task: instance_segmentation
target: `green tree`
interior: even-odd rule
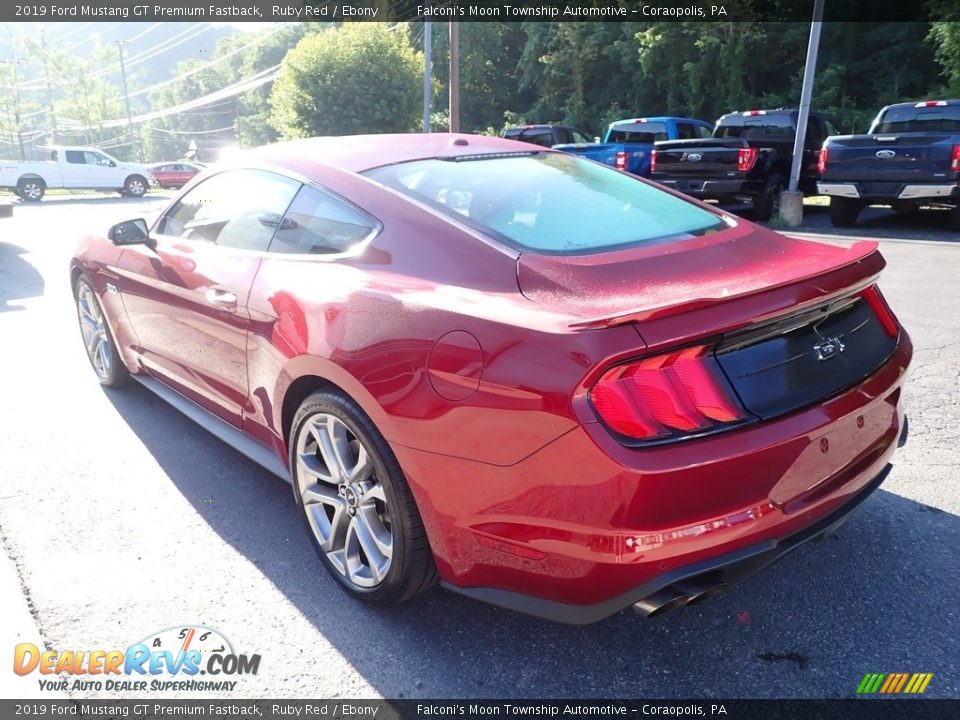
[[[404,132],[418,129],[421,103],[422,56],[411,48],[408,26],[377,23],[353,23],[330,29],[303,39],[283,60],[283,76],[275,83],[271,98],[272,109],[271,124],[286,138],[378,132]]]

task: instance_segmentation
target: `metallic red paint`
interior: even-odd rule
[[[317,184],[350,200],[382,223],[382,231],[362,252],[344,257],[270,255],[156,236],[157,247],[115,247],[102,237],[86,237],[71,266],[91,275],[129,370],[154,376],[266,446],[286,464],[289,416],[306,389],[324,381],[355,398],[390,443],[412,487],[443,581],[456,588],[493,588],[580,607],[611,600],[672,570],[801,530],[836,510],[870,482],[889,462],[904,423],[900,389],[913,351],[902,328],[894,355],[861,383],[817,404],[776,419],[673,445],[632,449],[618,442],[598,420],[587,394],[597,379],[615,363],[730,332],[861,290],[873,283],[885,263],[873,243],[842,248],[784,237],[744,221],[729,219],[729,230],[673,243],[580,257],[522,254],[357,174],[368,167],[424,157],[530,149],[524,143],[466,136],[469,146],[454,146],[449,135],[317,139],[260,149],[245,162]],[[235,305],[212,302],[211,290],[234,293]],[[119,286],[119,296],[104,292],[108,282]]]

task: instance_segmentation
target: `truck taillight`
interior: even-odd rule
[[[599,418],[614,432],[631,439],[640,441],[672,439],[709,432],[742,422],[750,417],[740,404],[714,357],[710,346],[692,346],[609,369],[591,389],[590,398]]]
[[[880,322],[887,334],[891,337],[897,337],[899,333],[899,325],[897,320],[889,306],[886,302],[876,285],[872,285],[860,294],[866,301]]]
[[[829,158],[829,151],[827,147],[822,147],[819,152],[818,159],[817,170],[820,175],[824,174],[826,169]]]
[[[622,171],[626,170],[627,164],[627,153],[623,151],[617,151],[615,158],[615,168]]]
[[[758,150],[754,148],[741,148],[738,153],[738,159],[737,168],[738,172],[749,172],[753,167],[757,159]]]
[[[951,159],[951,170],[955,172],[960,172],[960,144],[956,144],[952,146]]]
[[[751,111],[746,111],[742,113],[745,116],[761,116],[766,114],[766,110],[749,110]]]
[[[651,151],[650,170],[651,174],[656,171],[657,159],[657,152],[655,149]]]

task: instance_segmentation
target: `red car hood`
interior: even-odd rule
[[[557,311],[583,318],[583,322],[573,323],[579,327],[600,327],[659,318],[710,306],[805,280],[860,261],[874,253],[878,256],[870,269],[874,275],[883,265],[874,241],[860,241],[847,248],[788,237],[742,221],[737,226],[721,232],[677,242],[581,256],[559,256],[524,254],[518,258],[518,281],[521,291],[527,298]]]

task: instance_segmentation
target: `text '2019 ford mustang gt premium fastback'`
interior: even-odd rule
[[[405,600],[439,581],[462,594],[562,622],[589,623],[630,606],[649,615],[702,599],[736,583],[799,544],[836,528],[887,477],[890,458],[907,433],[900,392],[912,353],[911,343],[875,284],[885,263],[873,242],[839,247],[782,236],[627,174],[566,154],[495,138],[439,134],[311,139],[265,147],[193,181],[149,228],[142,219],[119,223],[104,238],[87,236],[72,261],[71,276],[84,343],[101,384],[116,386],[131,375],[211,431],[293,484],[297,503],[322,562],[344,588],[379,603]]]

